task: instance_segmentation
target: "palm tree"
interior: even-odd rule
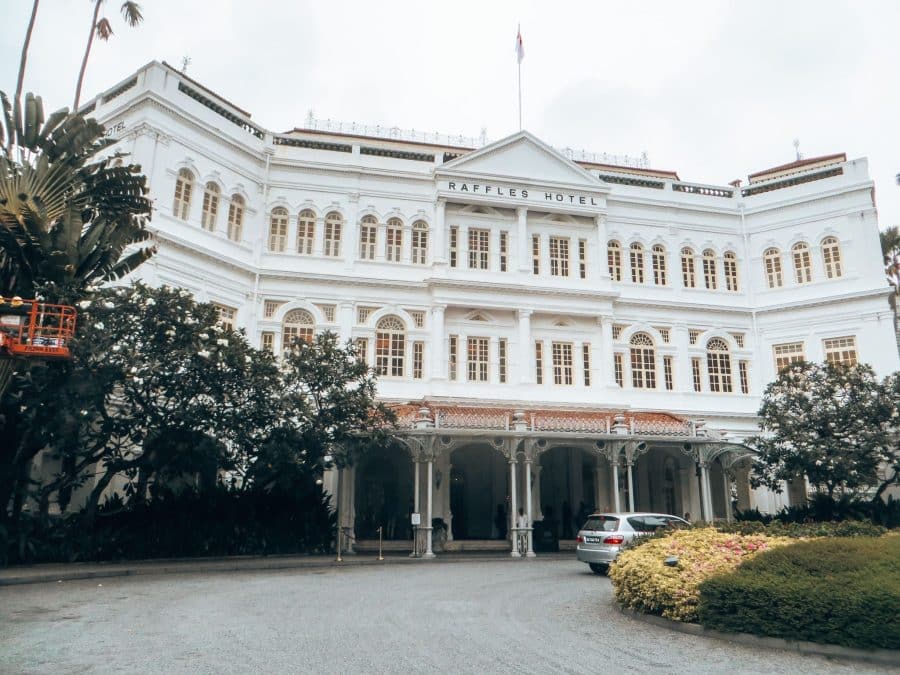
[[[32,11],[26,34],[25,40],[23,44],[14,102],[17,107],[20,105],[21,96],[23,85],[28,48],[29,48],[39,3],[39,0],[34,0]]]
[[[101,6],[105,0],[93,0],[94,4],[93,16],[87,44],[78,78],[72,111],[77,113],[87,64],[95,35],[103,40],[108,40],[113,33],[112,26],[109,20],[105,17],[98,19]],[[143,20],[140,5],[132,1],[126,1],[121,5],[120,10],[127,25],[134,28]]]

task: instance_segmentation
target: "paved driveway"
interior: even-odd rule
[[[773,651],[760,651],[715,640],[676,633],[625,617],[612,607],[610,581],[590,574],[585,565],[573,561],[540,559],[531,561],[506,560],[289,571],[121,578],[0,588],[0,673],[122,672],[191,673],[306,672],[599,673],[648,672],[681,673],[818,673],[885,672],[889,670]]]

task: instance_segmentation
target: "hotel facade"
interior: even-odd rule
[[[874,191],[865,160],[830,154],[751,174],[744,185],[713,186],[682,181],[675,171],[655,171],[638,162],[555,149],[525,130],[490,144],[390,129],[314,124],[280,134],[265,130],[247,113],[166,64],[153,62],[85,105],[148,176],[159,254],[138,270],[145,282],[183,287],[219,307],[222,320],[245,330],[252,343],[278,353],[288,341],[328,330],[357,345],[378,375],[378,396],[396,407],[400,424],[398,445],[327,478],[351,546],[365,547],[380,527],[386,538],[409,543],[411,513],[420,513],[423,551],[495,539],[501,547],[519,509],[561,538],[573,537],[579,515],[592,509],[664,511],[697,519],[731,518],[732,503],[774,511],[789,497],[749,488],[751,452],[741,443],[754,433],[761,395],[780,367],[795,360],[867,362],[882,376],[900,367],[887,286],[882,272]]]

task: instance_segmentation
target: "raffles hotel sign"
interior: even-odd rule
[[[537,203],[580,206],[585,207],[599,207],[604,206],[602,198],[589,195],[530,186],[509,186],[494,184],[455,180],[446,181],[446,191],[473,196],[504,199],[521,200]]]

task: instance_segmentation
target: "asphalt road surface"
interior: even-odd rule
[[[459,563],[425,562],[421,564],[121,578],[0,587],[0,673],[383,673],[436,672],[459,673],[827,673],[894,672],[886,668],[742,646],[676,633],[629,618],[614,609],[609,579],[592,575],[586,566],[571,560],[495,560]]]

